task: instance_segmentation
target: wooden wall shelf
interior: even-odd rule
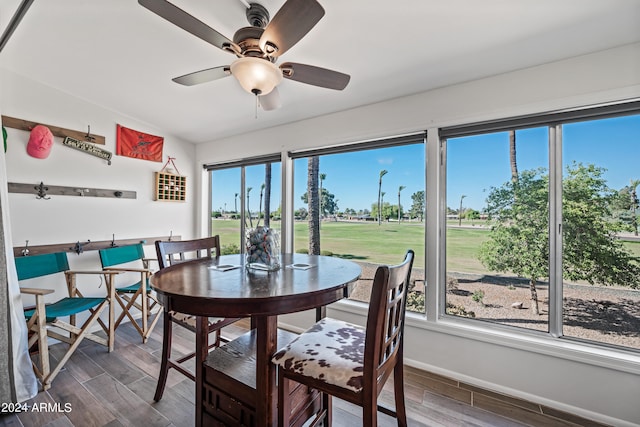
[[[88,197],[108,197],[126,199],[136,199],[138,194],[134,191],[130,191],[110,189],[105,189],[87,188],[79,186],[75,187],[65,186],[46,185],[42,182],[38,185],[22,183],[16,183],[8,182],[8,189],[9,193],[15,193],[34,194],[37,198],[46,199],[53,195],[75,196]]]
[[[141,243],[144,245],[154,245],[156,240],[181,240],[181,236],[161,236],[126,239],[119,239],[99,241],[81,241],[69,243],[61,243],[45,245],[27,246],[15,246],[13,249],[15,258],[24,256],[23,250],[28,249],[28,255],[36,255],[60,252],[71,252],[80,253],[86,251],[93,251],[118,246],[123,246]]]
[[[73,130],[31,121],[7,116],[2,115],[2,126],[26,131],[30,132],[36,125],[40,124],[47,127],[51,131],[54,136],[62,138],[70,137],[77,140],[89,142],[97,144],[105,145],[105,137],[100,135],[90,134],[89,129],[85,132]]]

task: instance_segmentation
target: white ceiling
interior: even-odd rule
[[[0,55],[0,64],[9,70],[149,124],[163,131],[191,142],[198,143],[338,111],[418,92],[640,41],[640,0],[393,0],[319,0],[327,12],[321,21],[296,45],[283,55],[278,62],[301,62],[351,74],[350,85],[342,92],[306,85],[285,79],[279,87],[283,106],[275,111],[259,111],[255,119],[255,100],[231,77],[192,87],[185,87],[172,82],[171,78],[203,69],[229,64],[235,57],[199,39],[145,9],[134,0],[35,0],[22,22]],[[174,0],[173,3],[231,39],[238,28],[246,26],[245,8],[240,0]],[[0,23],[4,28],[17,0],[0,0],[3,13]],[[257,0],[274,15],[285,0]]]

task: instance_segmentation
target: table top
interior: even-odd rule
[[[254,315],[274,315],[306,310],[335,302],[343,297],[345,287],[360,277],[361,269],[355,262],[333,257],[301,254],[285,254],[281,256],[281,268],[271,272],[250,270],[245,267],[244,255],[224,255],[217,259],[201,259],[173,265],[155,273],[151,278],[151,285],[163,301],[166,309],[195,315],[210,316],[236,317]],[[231,266],[236,268],[226,269],[222,266]],[[298,265],[310,265],[309,269]]]

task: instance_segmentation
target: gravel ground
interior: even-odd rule
[[[565,284],[563,292],[564,296],[564,332],[565,336],[640,349],[640,290],[633,290],[628,288]],[[457,290],[453,290],[447,294],[447,301],[474,314],[477,319],[526,328],[546,331],[548,327],[548,287],[546,283],[538,284],[537,289],[540,314],[536,315],[532,309],[531,293],[527,281],[499,276],[461,275],[457,278]],[[351,295],[354,300],[368,301],[372,280],[375,272],[376,264],[359,263],[363,272]],[[422,286],[424,279],[424,270],[414,268],[412,277],[418,288]],[[474,301],[473,294],[479,295],[481,290],[484,295],[480,301]],[[512,304],[522,303],[522,308],[513,308]]]

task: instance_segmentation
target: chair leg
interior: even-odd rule
[[[377,412],[378,408],[377,401],[375,394],[370,400],[369,398],[368,405],[366,401],[362,409],[363,409],[363,426],[372,427],[377,427]]]
[[[325,414],[324,421],[323,425],[328,427],[332,426],[332,396],[327,393],[322,393],[322,406],[321,411],[324,410]]]
[[[44,299],[42,295],[36,295],[36,320],[38,348],[40,363],[40,370],[42,386],[44,391],[48,390],[51,386],[51,382],[46,381],[50,373],[50,367],[48,347],[46,323],[46,315]]]
[[[147,282],[147,275],[143,273],[142,275],[140,289],[141,300],[142,310],[142,329],[143,333],[142,335],[143,343],[146,343],[148,339],[148,304],[147,290],[146,286]]]
[[[278,426],[283,427],[289,427],[289,416],[291,411],[290,407],[289,394],[289,390],[290,380],[286,379],[282,373],[282,369],[278,369]]]
[[[156,389],[154,397],[154,401],[158,402],[162,398],[166,383],[169,367],[168,361],[171,356],[172,334],[172,324],[170,311],[164,310],[163,319],[163,338],[162,357],[160,370]]]
[[[400,358],[396,364],[394,368],[394,393],[395,403],[397,422],[398,427],[407,427],[407,423],[406,410],[404,396],[404,382],[403,367],[402,358]]]

